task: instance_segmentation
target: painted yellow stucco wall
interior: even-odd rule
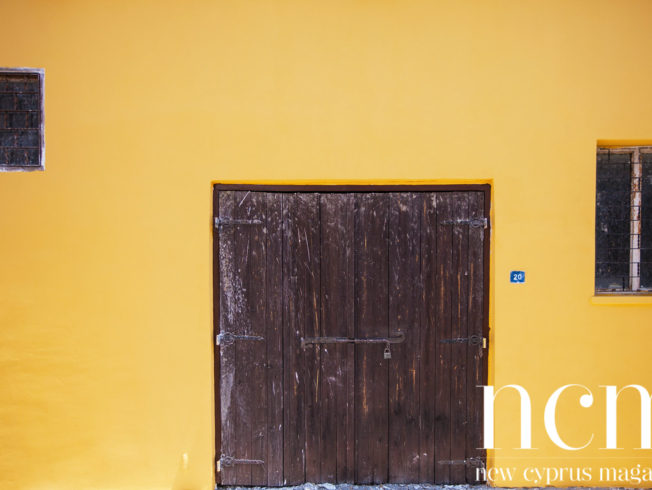
[[[213,396],[211,183],[216,181],[479,182],[493,184],[490,381],[498,386],[515,382],[527,388],[533,400],[533,451],[502,449],[489,459],[496,467],[652,465],[651,452],[638,450],[638,401],[634,395],[622,395],[620,451],[605,451],[603,385],[637,383],[652,389],[652,300],[623,305],[592,301],[594,264],[595,149],[598,140],[652,140],[652,2],[640,0],[387,1],[41,1],[0,2],[0,66],[44,67],[46,94],[46,171],[0,174],[0,485],[1,489],[209,489],[213,487],[214,425]],[[554,447],[543,429],[543,408],[549,394],[566,383],[583,383],[595,393],[594,407],[580,408],[575,391],[563,397],[558,414],[559,429],[568,444],[582,445],[595,433],[588,449],[573,454]],[[518,447],[517,398],[505,392],[496,404],[496,443],[502,448]],[[510,269],[526,270],[525,285],[509,285]],[[498,484],[528,484],[518,477]]]

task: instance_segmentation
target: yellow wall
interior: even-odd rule
[[[519,382],[533,397],[535,451],[498,451],[494,463],[501,466],[604,464],[636,464],[643,452],[626,449],[615,454],[596,449],[604,444],[602,385],[639,383],[652,389],[650,302],[637,305],[592,304],[596,140],[651,139],[652,3],[642,0],[376,1],[68,1],[3,1],[0,5],[0,66],[43,67],[46,74],[46,172],[0,174],[0,487],[10,489],[143,488],[212,489],[214,437],[212,355],[211,181],[431,180],[493,183],[492,343],[491,379],[497,386]],[[564,397],[558,422],[569,444],[581,443],[594,431],[596,442],[572,460],[545,437],[542,419],[544,400],[564,383],[583,383],[595,391],[596,407],[581,409],[575,396]],[[510,448],[518,444],[515,398],[507,395],[497,404],[497,445]],[[625,397],[622,441],[627,449],[637,446],[636,398]],[[528,283],[517,287],[507,282],[509,269],[525,269]]]

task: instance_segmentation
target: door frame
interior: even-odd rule
[[[219,215],[218,197],[220,191],[230,191],[292,193],[301,192],[311,193],[392,192],[456,192],[472,191],[484,193],[484,215],[487,219],[487,226],[484,230],[483,247],[483,335],[487,340],[487,354],[489,350],[490,258],[491,224],[490,214],[491,208],[491,184],[342,184],[261,184],[213,183],[213,205],[211,222],[213,242],[213,341],[214,363],[215,448],[213,470],[216,485],[221,485],[221,472],[217,470],[217,464],[220,458],[221,444],[220,354],[220,349],[216,342],[219,331],[220,314],[219,310],[220,290],[219,260],[214,259],[219,256],[219,235],[213,223]],[[483,359],[482,384],[486,385],[488,380],[488,354]],[[485,465],[487,456],[485,451]]]

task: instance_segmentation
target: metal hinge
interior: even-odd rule
[[[466,459],[460,460],[442,460],[438,461],[439,464],[452,465],[470,465],[484,467],[484,459],[476,457],[471,457]]]
[[[472,218],[470,219],[466,219],[448,220],[440,222],[440,224],[445,225],[461,225],[466,224],[473,228],[488,228],[488,218]]]
[[[246,335],[238,335],[227,332],[216,335],[216,345],[229,345],[233,343],[237,340],[245,340],[262,341],[266,339],[260,336]]]
[[[220,217],[214,217],[214,225],[216,229],[218,229],[223,226],[244,225],[261,225],[264,223],[260,220],[254,219],[250,220],[242,219],[235,219]]]
[[[227,467],[232,466],[237,464],[256,465],[263,465],[265,464],[263,460],[247,459],[237,459],[230,456],[223,455],[216,461],[216,468],[219,473],[222,466]]]
[[[478,335],[472,335],[469,337],[463,338],[441,339],[439,343],[450,344],[466,343],[470,345],[475,345],[482,346],[482,348],[487,348],[487,340],[485,337]]]

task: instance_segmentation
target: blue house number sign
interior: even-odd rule
[[[513,283],[524,283],[525,281],[525,272],[523,271],[511,271],[510,274],[510,282]]]

